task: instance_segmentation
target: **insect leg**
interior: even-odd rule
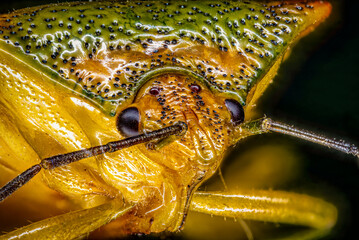
[[[4,235],[0,236],[0,240],[11,239],[53,239],[76,239],[86,235],[100,227],[123,215],[131,209],[131,206],[125,206],[121,203],[115,200],[110,202],[96,207],[71,212],[34,223],[11,232]]]
[[[317,229],[330,229],[335,224],[337,217],[337,210],[333,205],[320,199],[301,194],[292,193],[277,191],[251,190],[252,191],[234,192],[196,192],[192,199],[190,210],[198,212],[226,217],[240,218],[250,220],[254,220],[278,223],[282,223],[306,226]]]

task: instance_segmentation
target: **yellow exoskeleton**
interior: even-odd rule
[[[0,17],[0,183],[5,186],[0,190],[0,205],[2,229],[8,232],[1,239],[73,239],[86,236],[100,227],[92,236],[97,238],[116,237],[136,233],[176,232],[183,228],[189,210],[221,216],[308,226],[325,233],[336,223],[337,209],[326,201],[305,195],[280,191],[258,190],[211,192],[196,191],[200,185],[217,171],[229,148],[240,140],[253,135],[270,132],[278,132],[301,138],[343,151],[358,157],[358,150],[354,145],[330,139],[265,118],[256,119],[256,103],[275,76],[282,60],[286,58],[292,43],[310,32],[330,14],[331,4],[322,1],[306,3],[287,2],[197,1],[116,1],[112,2],[80,2],[56,4],[18,10]],[[36,222],[25,226],[28,219]],[[41,175],[28,181],[42,170]]]

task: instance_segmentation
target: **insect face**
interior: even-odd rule
[[[129,186],[129,182],[124,181],[124,171],[119,174],[119,170],[123,168],[121,161],[115,159],[134,159],[136,165],[140,158],[142,163],[146,163],[152,166],[142,166],[143,173],[137,172],[133,173],[146,179],[153,178],[157,180],[165,176],[162,181],[166,183],[167,188],[172,189],[172,194],[163,194],[163,196],[175,196],[178,201],[168,201],[166,205],[167,211],[172,208],[181,213],[186,213],[188,208],[188,202],[194,190],[206,179],[213,175],[223,158],[226,149],[232,144],[231,140],[244,119],[244,111],[239,102],[227,95],[219,95],[212,92],[204,82],[195,77],[173,72],[157,75],[149,80],[142,86],[133,103],[120,110],[117,116],[117,126],[121,134],[127,136],[150,131],[172,125],[178,122],[185,122],[189,128],[185,134],[145,145],[141,145],[124,150],[119,153],[107,155],[101,163],[108,179],[112,179],[115,187],[119,189],[129,199],[137,199],[142,195],[145,202],[150,200],[152,205],[156,205],[157,197],[149,198],[150,192],[144,191],[142,186]],[[185,216],[175,217],[170,225],[174,229],[180,228]],[[157,211],[151,227],[152,230],[156,228],[156,223],[161,221],[161,211]],[[156,170],[157,165],[166,167]],[[142,219],[131,220],[144,222]],[[150,185],[156,185],[155,180]],[[127,192],[123,189],[132,190]],[[155,147],[155,151],[150,149]]]
[[[239,124],[244,118],[232,114],[241,105],[235,100],[217,96],[209,90],[207,86],[198,80],[188,76],[174,73],[167,73],[154,78],[144,85],[133,103],[119,114],[119,119],[122,119],[125,114],[137,108],[140,113],[141,123],[140,125],[141,131],[148,131],[161,128],[175,123],[181,121],[186,122],[188,126],[188,131],[180,140],[173,144],[178,144],[178,148],[163,148],[167,156],[162,163],[172,168],[184,165],[188,162],[196,162],[198,170],[212,166],[223,155],[223,151],[229,146],[232,132],[234,131],[234,122]],[[176,152],[177,149],[178,153],[167,154],[167,151]],[[227,104],[228,101],[233,104]],[[173,155],[173,159],[171,160],[171,155]]]

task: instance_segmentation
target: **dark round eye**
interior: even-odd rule
[[[244,110],[241,104],[235,100],[231,99],[228,99],[224,101],[227,108],[231,114],[231,120],[234,126],[236,126],[243,122],[244,120]]]
[[[201,91],[201,87],[199,85],[195,84],[191,84],[189,87],[192,92],[195,93],[199,93]]]
[[[139,127],[140,115],[138,109],[135,107],[131,107],[122,111],[119,115],[117,119],[117,128],[124,136],[129,137],[134,136],[139,134]]]
[[[157,87],[152,87],[149,92],[150,94],[155,96],[159,94],[160,93],[160,89]]]

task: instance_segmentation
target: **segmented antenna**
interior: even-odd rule
[[[166,138],[172,135],[178,135],[185,132],[187,129],[187,124],[183,122],[176,123],[177,124],[147,133],[117,141],[106,143],[108,144],[93,147],[73,152],[60,155],[53,156],[42,160],[40,164],[36,164],[19,175],[9,182],[2,188],[0,190],[0,202],[7,198],[14,192],[21,187],[36,175],[42,168],[47,169],[53,169],[62,166],[87,158],[95,156],[109,152],[113,152],[129,147],[139,144],[155,140]]]
[[[280,133],[292,136],[325,146],[329,148],[332,148],[345,153],[353,155],[357,157],[357,162],[359,165],[359,150],[357,146],[353,144],[345,142],[344,140],[338,140],[325,137],[307,130],[299,129],[293,126],[288,125],[283,123],[274,121],[266,117],[262,122],[262,128],[268,131]]]

